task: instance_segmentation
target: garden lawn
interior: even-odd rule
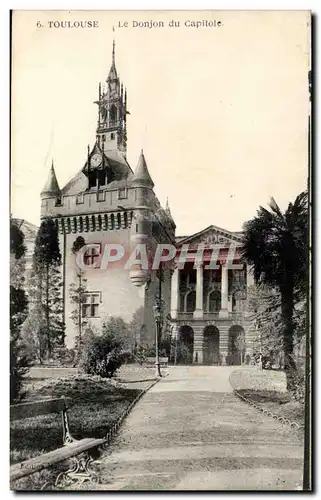
[[[103,379],[97,376],[82,375],[68,371],[66,376],[62,376],[64,371],[57,372],[49,368],[40,369],[41,373],[34,370],[26,377],[25,388],[27,392],[25,401],[31,401],[63,397],[68,397],[72,399],[73,405],[68,412],[70,431],[73,437],[77,439],[88,437],[102,438],[106,435],[109,428],[120,416],[141,391],[148,387],[154,378],[154,372],[147,368],[123,367],[115,379]],[[52,450],[62,446],[62,431],[61,414],[50,414],[12,422],[10,428],[10,463],[16,463]],[[44,482],[60,471],[69,467],[65,462],[49,470],[45,470],[18,481],[13,485],[13,489],[39,489]]]
[[[291,422],[295,422],[300,425],[304,426],[304,406],[295,400],[286,388],[286,378],[285,373],[281,371],[259,370],[256,368],[249,369],[241,369],[233,371],[230,377],[230,382],[233,388],[246,398],[253,401],[259,406],[271,412],[275,415],[289,419]]]

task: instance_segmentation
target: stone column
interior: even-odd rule
[[[194,312],[194,318],[199,318],[203,317],[203,263],[198,263],[197,268],[196,289],[196,308]]]
[[[176,320],[178,312],[179,308],[179,270],[177,267],[173,272],[171,280],[171,317]]]
[[[219,317],[228,317],[228,268],[227,263],[221,265],[221,309],[219,313]]]

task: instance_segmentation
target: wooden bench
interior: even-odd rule
[[[77,478],[82,480],[91,479],[97,474],[89,468],[92,458],[87,452],[82,459],[77,458],[78,455],[93,449],[97,448],[101,445],[106,443],[107,439],[86,438],[79,440],[74,439],[70,433],[69,428],[67,411],[72,404],[71,398],[60,398],[58,399],[44,400],[14,405],[10,405],[10,422],[14,421],[46,414],[57,413],[61,412],[62,422],[62,447],[52,451],[43,454],[37,457],[15,464],[10,467],[10,480],[13,481],[25,477],[71,458],[75,458],[75,462],[72,468],[63,473],[73,480]]]
[[[145,359],[145,363],[149,366],[155,366],[156,358],[157,357],[146,357]],[[159,357],[159,360],[160,366],[168,368],[168,357]]]

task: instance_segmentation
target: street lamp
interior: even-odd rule
[[[160,334],[161,318],[161,304],[157,301],[153,307],[153,311],[154,315],[156,329],[155,350],[155,366],[156,376],[162,377],[160,370],[159,355],[158,342]]]

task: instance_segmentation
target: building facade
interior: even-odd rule
[[[242,234],[228,231],[215,226],[211,226],[189,237],[176,237],[177,252],[174,272],[172,278],[172,288],[171,315],[173,335],[189,354],[190,362],[194,363],[223,365],[228,364],[239,364],[246,361],[246,357],[252,355],[255,344],[256,334],[247,309],[247,289],[253,282],[253,277],[246,265],[240,264],[240,256],[239,251],[242,241]]]
[[[118,77],[115,61],[115,44],[113,44],[111,67],[105,85],[99,84],[96,142],[88,152],[81,169],[63,188],[59,187],[53,163],[46,183],[41,193],[41,219],[53,218],[58,228],[62,265],[64,317],[67,347],[74,347],[79,330],[73,319],[75,307],[70,291],[82,278],[86,280],[85,298],[81,307],[83,319],[98,329],[111,316],[121,316],[127,323],[135,319],[137,331],[135,342],[152,345],[155,340],[155,326],[153,307],[159,298],[163,306],[162,311],[163,324],[168,324],[174,336],[187,353],[187,362],[211,364],[237,364],[253,351],[255,332],[253,332],[247,311],[247,288],[253,282],[245,266],[240,266],[238,251],[243,235],[212,226],[194,235],[175,238],[175,224],[168,205],[163,209],[154,192],[154,185],[142,150],[134,172],[127,161],[127,92]],[[139,246],[146,248],[149,256],[155,255],[158,244],[175,246],[176,250],[174,259],[160,270],[140,265],[142,255],[128,267],[128,259]],[[102,266],[108,248],[117,245],[125,251],[123,257],[114,262],[109,252],[108,267]],[[77,249],[85,249],[83,257],[84,269],[80,270],[76,260]],[[228,268],[228,256],[232,247],[236,252],[233,258],[234,268]],[[212,258],[216,251],[217,263]]]
[[[154,338],[154,320],[152,307],[159,293],[159,276],[157,272],[151,271],[138,264],[126,269],[126,260],[138,244],[146,245],[149,252],[153,252],[159,242],[175,245],[175,225],[168,207],[163,209],[153,190],[154,186],[143,152],[139,156],[137,167],[134,172],[126,159],[127,141],[127,118],[128,112],[127,93],[117,74],[115,59],[115,44],[113,44],[112,62],[106,82],[99,86],[96,142],[92,148],[88,147],[88,154],[81,169],[63,188],[59,187],[53,164],[50,170],[48,179],[41,193],[41,219],[50,218],[54,219],[58,229],[62,262],[64,317],[67,347],[74,347],[78,329],[72,318],[75,306],[70,296],[71,284],[77,284],[80,274],[75,255],[75,249],[85,245],[93,245],[84,255],[85,269],[82,276],[86,279],[85,302],[82,306],[82,315],[92,326],[97,328],[111,316],[120,316],[128,323],[135,317],[140,326],[137,341],[151,344]],[[161,289],[165,307],[164,314],[169,315],[171,298],[170,269],[163,272]],[[108,264],[107,268],[102,269],[102,262],[109,244],[124,249],[123,259]]]

